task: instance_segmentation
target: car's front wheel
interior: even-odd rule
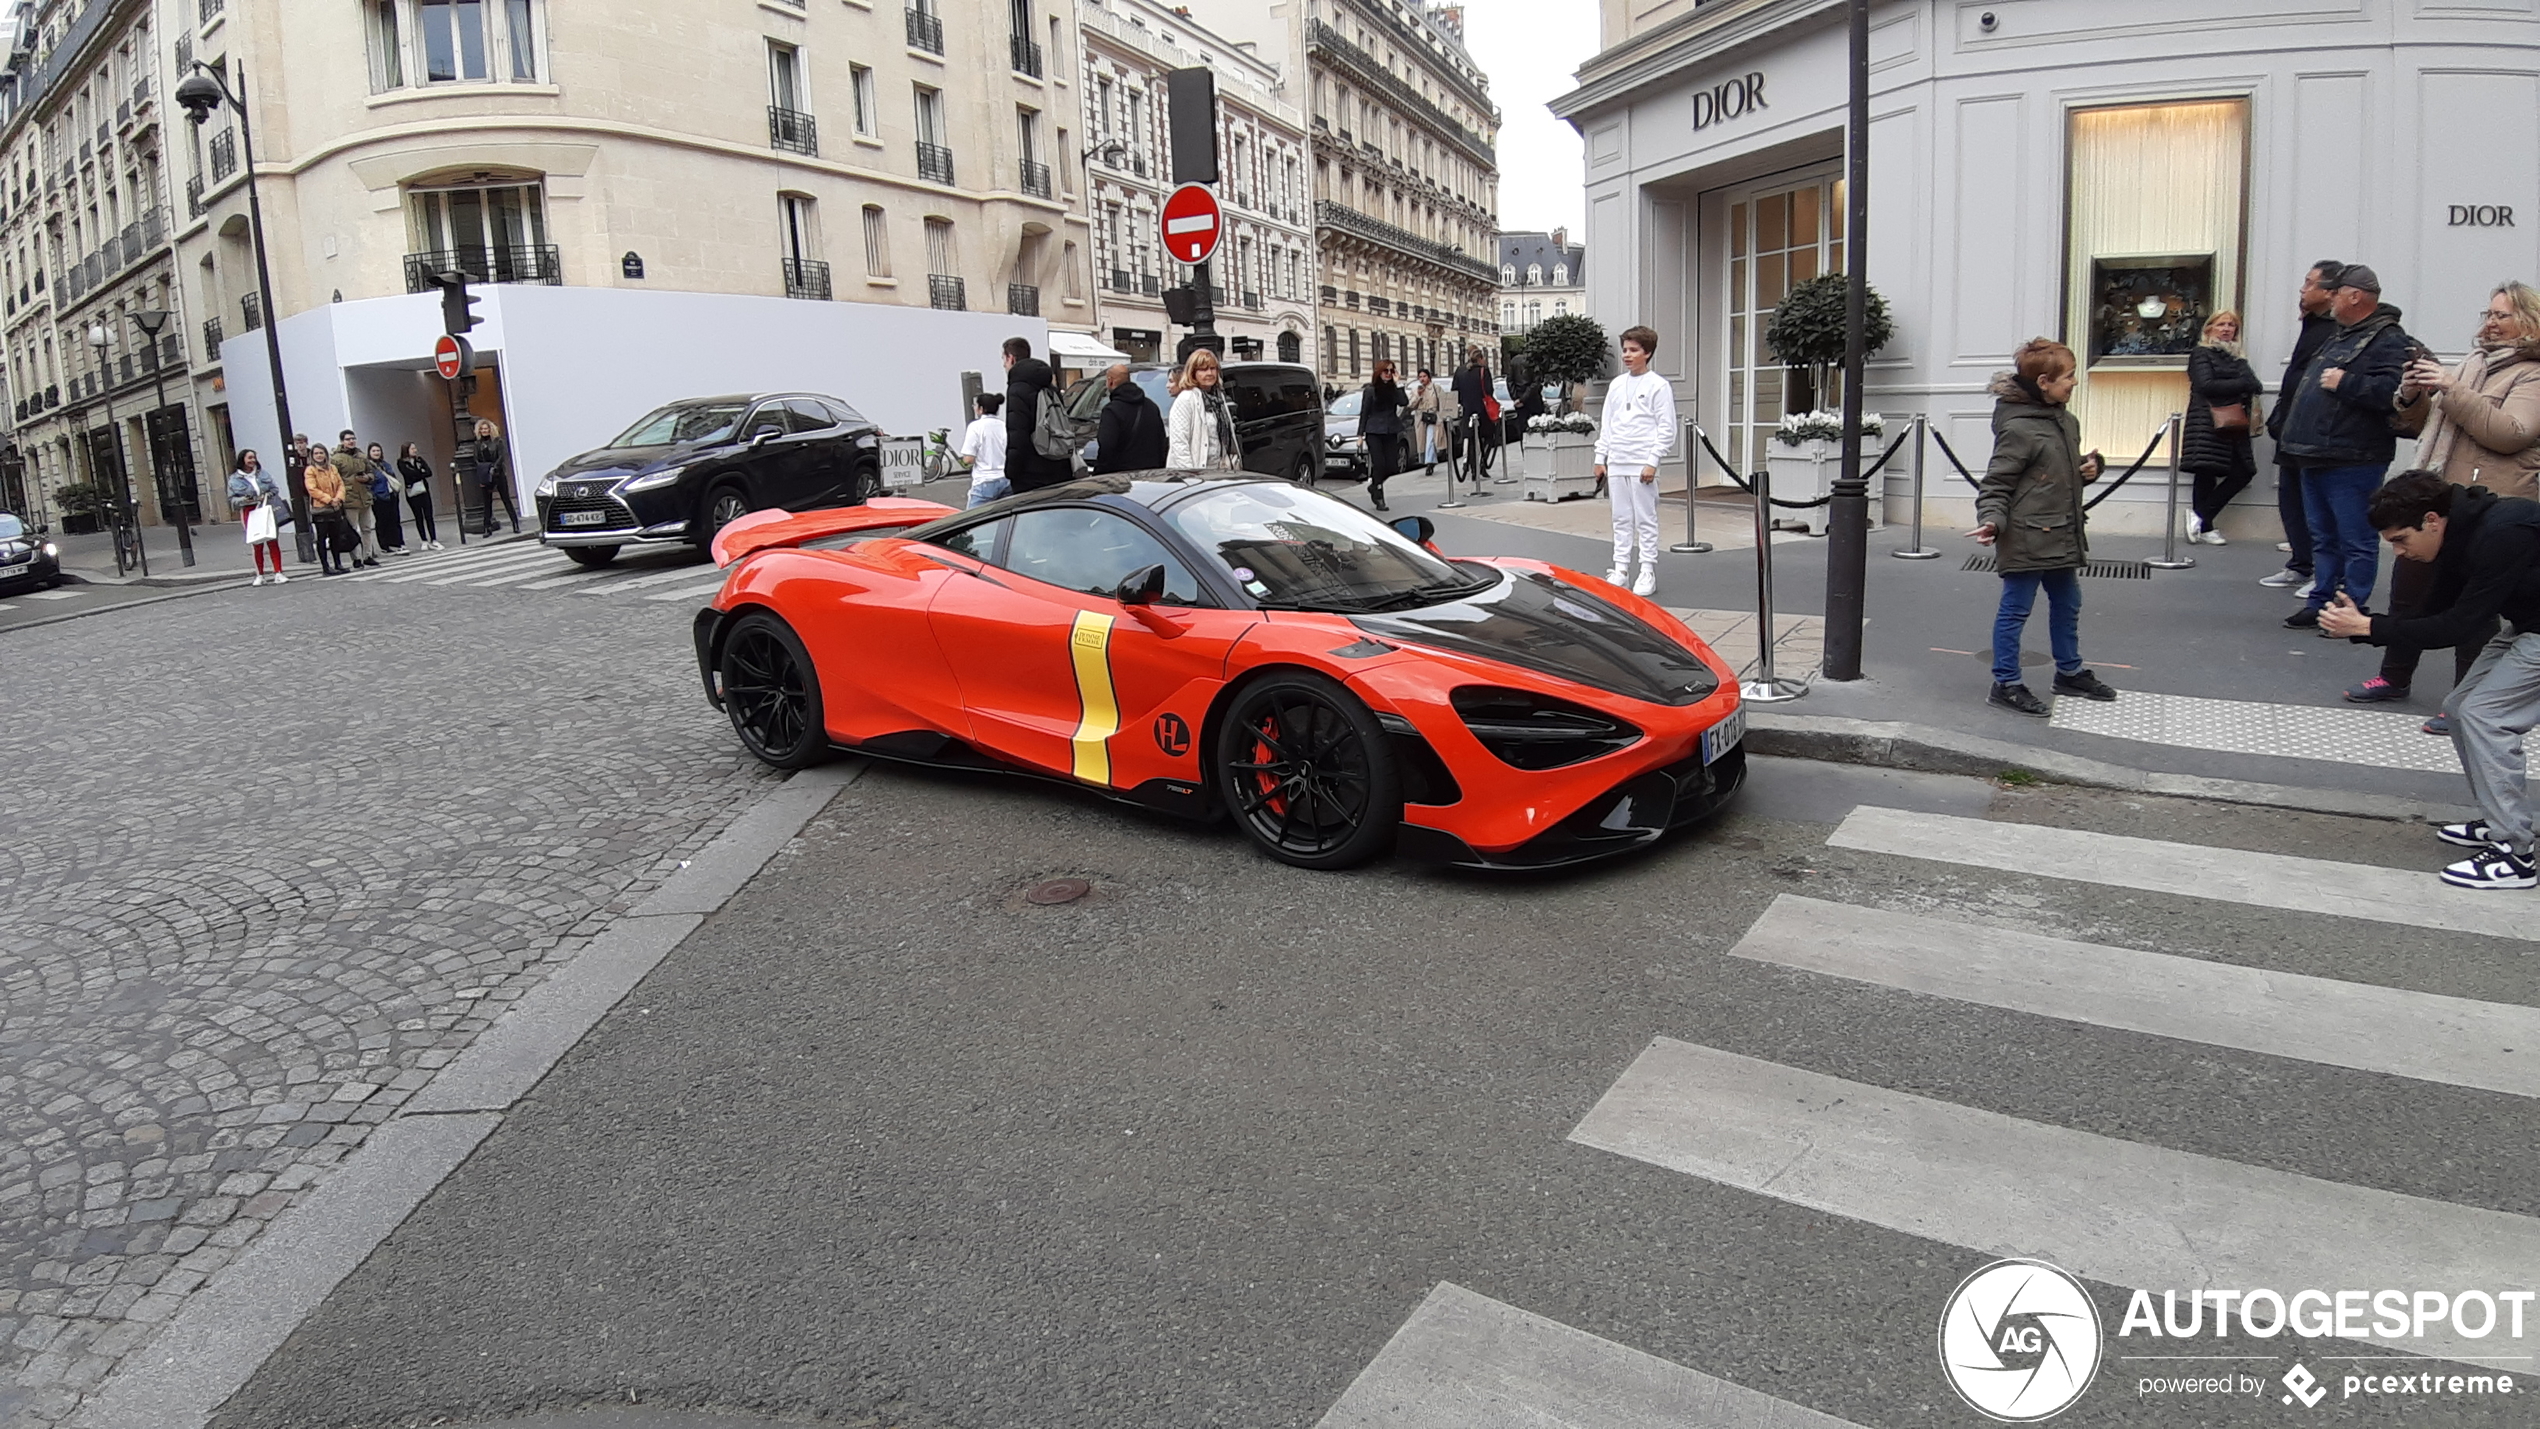
[[[849,485],[849,505],[861,505],[876,496],[885,494],[879,470],[875,466],[859,463],[852,468],[853,473]]]
[[[1363,863],[1386,852],[1396,836],[1402,809],[1399,775],[1385,734],[1368,707],[1331,678],[1299,670],[1266,678],[1243,689],[1227,711],[1218,739],[1219,794],[1247,834],[1270,856],[1307,869],[1339,869]]]
[[[749,513],[752,509],[746,492],[737,481],[727,479],[708,490],[701,507],[696,541],[699,546],[710,546],[713,538],[723,527]]]
[[[612,544],[606,546],[572,547],[564,548],[570,559],[578,565],[587,568],[598,568],[611,564],[621,548]]]
[[[755,610],[739,619],[723,642],[717,664],[722,702],[738,737],[751,754],[775,768],[794,770],[818,763],[829,755],[819,682],[810,657],[798,637],[780,618]]]

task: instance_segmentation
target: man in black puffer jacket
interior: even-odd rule
[[[2540,887],[2533,859],[2534,828],[2522,741],[2540,722],[2540,502],[2495,496],[2483,487],[2458,487],[2434,472],[2411,470],[2374,493],[2367,518],[2402,559],[2434,563],[2434,578],[2420,617],[2368,616],[2342,597],[2320,615],[2321,633],[2388,645],[2438,649],[2456,645],[2500,616],[2503,624],[2449,698],[2454,747],[2484,818],[2439,829],[2442,840],[2475,852],[2442,872],[2444,882],[2473,890]]]
[[[1054,384],[1052,371],[1046,363],[1032,356],[1030,340],[1020,337],[1006,339],[1003,350],[1008,379],[1004,411],[1008,432],[1007,474],[1012,492],[1031,491],[1072,479],[1075,470],[1067,459],[1042,456],[1033,443],[1043,401],[1056,402],[1061,397]]]
[[[2381,303],[2381,284],[2371,268],[2354,263],[2342,270],[2330,307],[2339,328],[2314,355],[2297,391],[2283,399],[2291,404],[2278,443],[2279,453],[2299,463],[2315,562],[2315,577],[2306,607],[2284,620],[2286,628],[2312,628],[2332,595],[2342,589],[2359,606],[2368,606],[2377,576],[2378,542],[2366,519],[2366,506],[2395,456],[2394,403],[2409,358],[2410,338],[2401,326],[2399,309]]]
[[[2298,300],[2301,327],[2278,388],[2278,398],[2266,415],[2266,433],[2272,441],[2281,442],[2285,420],[2309,363],[2338,326],[2328,312],[2345,263],[2337,260],[2321,260],[2307,270]],[[2270,588],[2298,588],[2306,596],[2315,569],[2299,464],[2279,449],[2274,456],[2277,467],[2277,503],[2289,553],[2285,569],[2260,581]]]
[[[1096,436],[1096,456],[1091,469],[1097,474],[1160,469],[1166,465],[1168,446],[1165,416],[1135,380],[1126,364],[1115,364],[1104,373],[1109,393],[1100,415]]]

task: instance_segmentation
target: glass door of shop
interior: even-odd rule
[[[1793,285],[1844,268],[1844,184],[1837,172],[1830,169],[1800,176],[1785,174],[1731,192],[1727,197],[1724,351],[1718,367],[1725,380],[1721,452],[1741,473],[1763,467],[1769,439],[1792,402],[1806,401],[1810,394],[1787,391],[1784,365],[1763,340],[1775,309]],[[1819,407],[1839,400],[1839,393],[1813,394]]]

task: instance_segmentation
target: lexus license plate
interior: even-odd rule
[[[1702,757],[1705,765],[1715,762],[1740,743],[1746,729],[1746,710],[1743,705],[1702,735]]]
[[[560,524],[564,526],[600,526],[605,524],[609,513],[602,510],[567,511],[560,514]]]

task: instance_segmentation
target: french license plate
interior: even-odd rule
[[[1740,743],[1746,730],[1746,710],[1742,705],[1725,719],[1705,732],[1702,737],[1702,758],[1705,765],[1715,762]]]
[[[610,513],[603,510],[584,510],[561,513],[559,520],[562,526],[600,526],[605,524]]]

